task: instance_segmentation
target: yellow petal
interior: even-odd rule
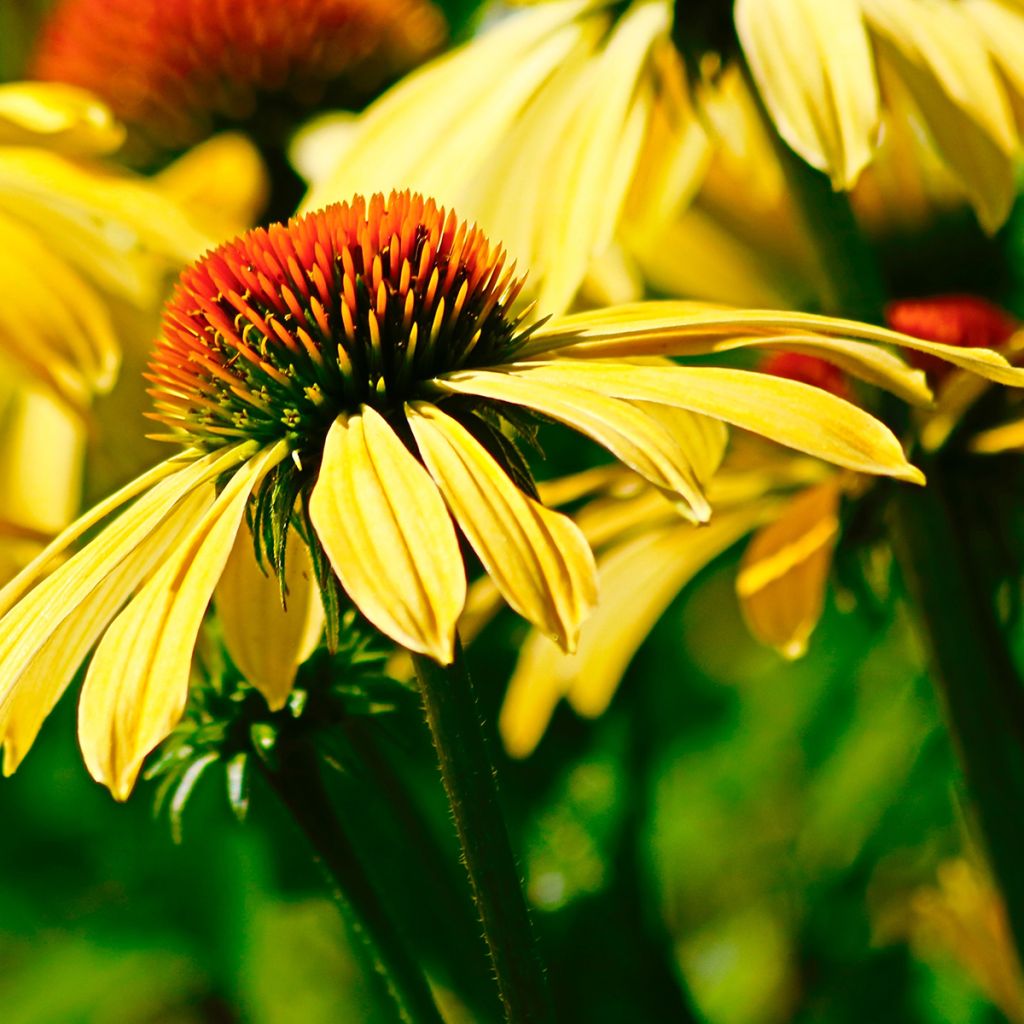
[[[22,675],[29,669],[43,646],[78,608],[90,601],[99,587],[134,552],[147,544],[154,532],[168,519],[189,495],[251,454],[255,445],[248,444],[230,448],[199,459],[161,480],[166,466],[148,476],[158,481],[130,507],[79,551],[37,583],[51,566],[55,556],[66,550],[83,532],[103,518],[101,514],[119,506],[138,490],[135,483],[72,525],[0,592],[0,609],[8,610],[0,621],[0,713],[2,717]]]
[[[0,146],[19,145],[41,146],[71,155],[85,156],[111,152],[119,147],[124,137],[124,128],[114,118],[110,110],[96,96],[75,87],[58,83],[17,82],[0,85]]]
[[[741,608],[751,631],[758,640],[777,649],[787,658],[797,658],[805,653],[808,641],[822,614],[826,585],[839,528],[839,484],[833,480],[804,491],[792,500],[775,521],[758,531],[745,551],[736,583]]]
[[[905,86],[919,110],[936,149],[964,187],[985,230],[994,231],[1007,217],[1015,192],[1013,159],[1018,143],[1009,101],[979,30],[958,4],[921,0],[860,0],[877,48],[882,73],[893,72]]]
[[[779,443],[851,469],[919,483],[924,479],[920,471],[908,463],[898,440],[886,426],[861,409],[818,388],[758,372],[713,367],[647,366],[589,361],[563,360],[549,363],[517,364],[501,372],[550,385],[579,387],[612,397],[661,403],[716,418]],[[446,376],[442,383],[451,389],[468,382],[472,388],[498,374],[494,371],[464,371]]]
[[[225,131],[194,147],[154,177],[154,182],[162,193],[170,197],[184,209],[192,211],[213,235],[228,237],[250,227],[265,204],[269,188],[268,173],[257,148],[244,134]]]
[[[836,189],[850,189],[870,158],[876,140],[879,118],[879,95],[870,45],[857,0],[736,0],[734,20],[750,68],[765,103],[783,139],[810,164],[830,175]]]
[[[548,215],[543,218],[540,265],[545,269],[538,300],[541,309],[558,312],[569,306],[591,263],[610,244],[636,167],[653,99],[648,88],[637,85],[654,40],[668,29],[668,7],[660,4],[639,4],[629,7],[614,28],[604,49],[585,65],[585,88],[578,106],[563,133],[555,156],[546,169]]]
[[[108,390],[115,382],[120,362],[120,346],[112,324],[109,310],[92,286],[57,253],[49,241],[0,211],[0,229],[5,243],[0,251],[0,279],[4,280],[5,300],[0,307],[0,331],[7,357],[73,407],[84,407],[95,393]]]
[[[92,777],[108,787],[117,800],[127,799],[146,755],[169,734],[183,712],[187,698],[192,656],[199,628],[242,521],[251,493],[265,474],[288,454],[284,442],[262,451],[238,468],[189,534],[178,539],[170,556],[107,629],[90,663],[80,698],[78,732],[84,760]]]
[[[466,598],[465,572],[453,524],[435,483],[378,412],[364,405],[360,415],[338,417],[328,431],[319,476],[308,507],[313,527],[344,589],[367,619],[389,637],[411,650],[429,655],[445,665],[452,661],[456,624]]]
[[[282,708],[291,692],[297,670],[315,649],[323,628],[323,612],[308,549],[296,530],[291,529],[288,536],[285,557],[286,606],[282,607],[280,583],[273,572],[265,573],[256,561],[252,537],[248,530],[240,530],[216,589],[215,603],[228,651],[245,678],[263,694],[271,710]]]
[[[899,372],[892,360],[876,359],[868,354],[871,346],[840,344],[836,341],[865,341],[923,352],[1007,386],[1024,386],[1024,370],[1011,366],[1005,357],[994,350],[937,344],[865,323],[800,312],[768,310],[741,310],[705,303],[669,300],[625,305],[563,316],[540,327],[518,358],[542,358],[551,353],[579,359],[632,358],[642,356],[693,356],[749,346],[778,344],[780,348],[791,349],[790,338],[801,351],[833,362],[850,372],[898,392],[921,393],[920,377]]]
[[[578,713],[594,718],[606,709],[627,667],[648,633],[683,586],[702,568],[739,539],[763,518],[766,508],[748,504],[741,512],[717,517],[707,526],[697,528],[679,524],[652,529],[619,545],[598,560],[598,577],[602,600],[593,616],[584,625],[578,652],[572,656],[559,651],[546,636],[533,632],[525,645],[512,678],[499,717],[499,729],[508,752],[514,757],[529,756],[543,735],[558,700],[567,696]]]
[[[676,493],[685,500],[698,521],[707,521],[711,511],[703,492],[703,479],[694,470],[694,460],[707,456],[706,435],[695,417],[686,422],[676,421],[671,432],[648,411],[636,405],[600,395],[591,390],[566,384],[554,386],[508,374],[488,373],[440,379],[437,384],[448,390],[532,408],[589,436],[642,476],[657,486]]]
[[[173,548],[183,535],[192,530],[215,499],[214,485],[206,483],[186,497],[172,515],[120,564],[107,575],[86,601],[67,617],[43,645],[19,680],[9,703],[0,715],[0,739],[4,752],[3,774],[12,774],[34,741],[42,724],[63,693],[76,671],[130,594]]]
[[[36,149],[0,147],[0,208],[13,219],[37,231],[51,249],[72,265],[79,273],[112,293],[149,308],[163,300],[168,274],[212,246],[213,237],[196,226],[190,214],[147,180],[118,171],[79,163],[54,153]]]
[[[415,403],[407,408],[408,420],[425,463],[459,525],[499,590],[512,608],[567,648],[574,648],[581,623],[596,602],[593,555],[578,528],[569,518],[547,509],[521,492],[481,445],[457,422],[429,403]]]
[[[81,503],[81,482],[85,442],[85,425],[80,417],[46,392],[25,386],[18,388],[2,427],[3,445],[0,449],[0,514],[6,520],[24,525],[44,534],[55,535],[72,520]]]
[[[1024,449],[1024,420],[1016,420],[978,433],[971,440],[968,447],[971,451],[981,454],[997,454]]]
[[[415,188],[447,204],[459,199],[460,191],[486,161],[534,92],[571,52],[587,31],[572,21],[589,6],[589,0],[563,0],[509,16],[487,33],[414,71],[367,109],[352,133],[349,145],[332,173],[315,184],[301,206],[305,210],[316,209],[333,201],[349,199],[354,192],[366,194],[395,188]]]

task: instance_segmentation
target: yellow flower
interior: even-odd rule
[[[237,539],[251,528],[264,564],[285,575],[292,529],[306,542],[330,627],[346,596],[381,631],[410,650],[449,662],[467,589],[457,527],[508,604],[569,650],[596,598],[594,559],[580,527],[538,501],[515,441],[529,432],[523,412],[537,413],[583,432],[676,501],[686,517],[703,522],[711,513],[703,482],[722,456],[726,422],[855,471],[922,482],[889,429],[849,402],[805,384],[740,369],[624,361],[633,357],[780,346],[813,351],[901,395],[928,396],[921,375],[875,344],[894,343],[936,353],[1002,381],[1020,383],[1020,375],[995,353],[919,342],[880,328],[800,314],[748,313],[678,302],[611,308],[531,325],[512,308],[522,283],[484,236],[427,200],[405,193],[342,204],[229,241],[186,271],[169,306],[150,372],[159,418],[184,449],[100,504],[62,535],[0,594],[0,732],[11,771],[82,660],[95,645],[80,702],[80,735],[87,766],[121,798],[128,794],[144,757],[172,728],[184,708],[195,637]],[[305,608],[286,638],[265,638],[289,647],[278,663],[291,666],[308,637]],[[234,585],[218,601],[242,601],[241,622],[250,589]],[[53,568],[77,540],[106,523],[79,552]]]
[[[750,255],[704,217],[645,248],[650,227],[673,225],[701,188],[719,151],[742,152],[720,112],[724,90],[730,103],[744,102],[737,61],[745,55],[765,105],[782,135],[802,157],[831,175],[835,188],[850,189],[879,154],[891,164],[894,137],[904,148],[899,158],[939,164],[966,194],[988,230],[1004,222],[1014,194],[1013,163],[1020,145],[1010,103],[1019,101],[1024,61],[1024,11],[1006,0],[835,0],[742,0],[734,9],[743,52],[698,55],[699,78],[690,96],[682,59],[671,39],[673,6],[665,0],[637,0],[625,6],[602,0],[556,0],[503,16],[469,42],[408,75],[355,119],[321,120],[300,138],[303,170],[313,179],[306,210],[361,192],[412,186],[466,211],[526,266],[541,307],[555,314],[569,308],[589,274],[596,276],[597,294],[622,299],[629,289],[629,268],[618,264],[620,244],[640,256],[642,272],[663,270],[665,253],[692,295],[693,261],[671,258],[680,245],[693,252],[695,232],[722,264]],[[780,171],[768,145],[752,147],[731,201],[745,205],[748,190],[763,209],[765,189],[776,187]],[[682,46],[698,46],[687,34],[687,5],[678,3]],[[804,251],[796,270],[808,266]]]
[[[894,90],[906,96],[913,120],[922,127],[943,163],[964,188],[983,226],[992,231],[1006,219],[1015,193],[1014,162],[1020,143],[1013,108],[1021,99],[1021,64],[1024,59],[1024,11],[1011,0],[832,0],[736,0],[735,22],[744,55],[781,136],[809,163],[830,175],[836,189],[850,189],[878,151],[881,117]]]
[[[229,4],[212,4],[204,0],[60,0],[45,24],[34,60],[35,77],[82,87],[102,98],[131,130],[130,148],[143,159],[192,146],[224,124],[249,124],[255,137],[274,134],[295,119],[281,116],[290,104],[299,112],[325,100],[364,103],[375,89],[437,49],[446,34],[442,14],[427,0],[234,0]]]
[[[591,263],[611,245],[634,179],[642,175],[646,201],[672,210],[682,202],[690,180],[699,180],[709,145],[704,130],[689,108],[681,60],[669,41],[671,11],[668,2],[632,3],[620,18],[608,2],[562,0],[510,15],[468,43],[408,75],[341,132],[323,121],[308,148],[323,148],[312,169],[317,178],[304,206],[309,210],[356,193],[411,186],[463,210],[503,244],[529,270],[541,309],[556,314],[569,307]]]
[[[2,490],[0,514],[4,550],[0,570],[5,579],[41,539],[62,529],[78,509],[82,458],[89,430],[97,427],[95,397],[109,393],[123,358],[145,350],[172,275],[213,240],[174,198],[190,181],[207,178],[213,149],[202,151],[154,182],[128,176],[99,160],[120,145],[124,131],[104,105],[81,90],[61,85],[14,83],[0,86],[0,222],[4,243],[0,256],[0,365],[4,367]],[[238,152],[231,161],[236,195],[245,196],[254,171],[240,173]]]
[[[564,698],[581,716],[596,717],[607,708],[633,656],[678,592],[703,568],[746,535],[753,534],[740,562],[735,586],[741,610],[753,636],[789,659],[802,657],[823,612],[834,549],[840,537],[840,507],[842,500],[861,500],[870,486],[869,478],[749,440],[738,449],[734,442],[723,467],[708,486],[708,499],[714,511],[709,525],[697,527],[684,521],[665,496],[622,469],[600,471],[548,485],[543,494],[555,506],[588,499],[574,516],[596,552],[602,604],[584,626],[577,653],[559,652],[542,633],[533,632],[522,649],[501,713],[499,729],[512,756],[528,756],[540,740],[559,700]],[[962,360],[953,370],[938,360],[1000,348],[1010,354],[1021,351],[1013,342],[1014,321],[994,306],[968,296],[894,302],[888,309],[889,323],[915,338],[902,337],[905,347],[940,340],[945,349],[911,348],[911,358],[938,378],[938,402],[922,409],[916,432],[923,447],[932,450],[944,444],[968,407],[990,386],[991,374],[980,375]],[[851,388],[833,355],[831,362],[791,346],[764,361],[760,369],[846,399]],[[978,433],[966,443],[973,451],[1001,451],[1024,444],[1024,429],[1017,421]],[[497,610],[485,586],[476,585],[468,627],[473,632]]]

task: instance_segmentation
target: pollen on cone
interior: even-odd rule
[[[306,108],[322,101],[333,83],[330,101],[341,107],[361,103],[383,83],[424,59],[440,45],[446,32],[443,16],[428,0],[237,0],[225,4],[204,0],[59,0],[42,32],[32,68],[35,77],[80,86],[98,95],[133,129],[139,150],[176,150],[195,143],[220,126],[247,121],[266,97],[284,98]],[[261,116],[257,128],[266,129],[268,118]]]
[[[420,196],[405,192],[337,204],[267,229],[257,228],[213,251],[185,271],[166,310],[150,372],[158,419],[177,431],[166,439],[211,445],[240,437],[268,442],[288,437],[297,451],[316,447],[337,415],[369,403],[386,414],[415,396],[417,385],[447,371],[504,361],[521,341],[521,315],[509,312],[522,286],[500,247],[492,247],[481,231]]]

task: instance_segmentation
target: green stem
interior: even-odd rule
[[[410,955],[350,840],[340,825],[322,779],[315,754],[307,744],[299,742],[278,748],[279,759],[275,769],[256,758],[266,778],[309,841],[316,858],[335,885],[335,895],[375,972],[383,982],[396,1010],[396,1019],[405,1024],[444,1024],[428,985],[419,967]]]
[[[413,655],[426,713],[479,915],[507,1020],[511,1024],[530,1024],[553,1021],[550,999],[499,798],[494,767],[488,751],[473,687],[460,646],[457,642],[454,662],[445,668],[423,655]]]
[[[893,503],[896,548],[907,587],[914,602],[932,665],[932,672],[976,810],[976,818],[1005,906],[1018,953],[1024,957],[1024,791],[1024,744],[1019,725],[1019,707],[1024,691],[996,616],[983,555],[972,542],[974,527],[964,513],[951,482],[938,466],[930,467],[927,489],[902,488]]]

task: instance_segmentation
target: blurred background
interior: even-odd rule
[[[920,652],[891,602],[838,593],[803,660],[791,665],[750,639],[735,602],[736,550],[719,559],[672,605],[631,667],[608,714],[586,723],[562,707],[535,755],[521,763],[499,758],[504,795],[563,1020],[602,1024],[702,1021],[708,1024],[1024,1022],[1024,990],[995,897],[970,842],[959,775]],[[202,781],[185,811],[180,843],[153,809],[154,783],[143,783],[124,807],[88,778],[74,736],[74,700],[65,698],[17,775],[0,783],[0,1012],[4,1024],[321,1024],[388,1019],[350,944],[345,923],[298,834],[266,788],[255,784],[249,820],[236,822],[220,785]],[[452,1021],[495,1020],[483,950],[466,893],[425,727],[413,713],[367,732],[380,758],[330,780],[337,799],[444,999]],[[936,239],[911,250],[896,238],[882,254],[894,293],[972,289],[1024,314],[1020,210],[994,239],[986,239],[965,213],[941,224]],[[490,625],[469,653],[491,723],[526,629],[508,614]],[[16,78],[45,3],[5,0],[0,7],[0,76]],[[474,0],[442,1],[456,39],[472,17]],[[379,811],[397,781],[412,795],[396,814]],[[541,477],[578,464],[575,457],[560,468],[556,444]]]

